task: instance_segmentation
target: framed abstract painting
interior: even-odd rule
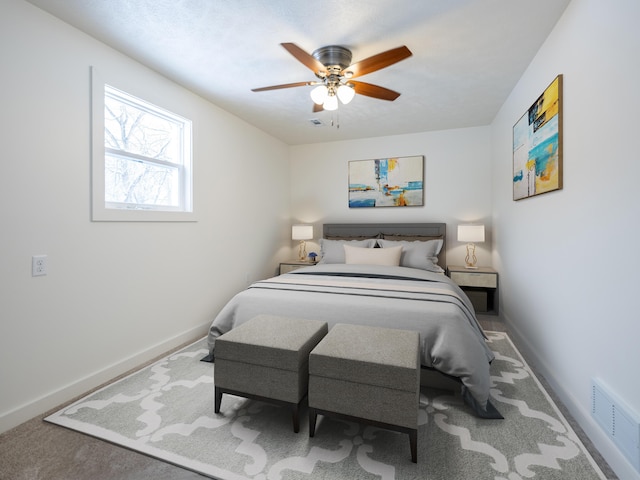
[[[563,188],[562,143],[562,75],[558,75],[513,127],[513,201],[531,197]]]
[[[400,157],[349,161],[349,208],[423,206],[424,156],[410,156],[408,157]]]

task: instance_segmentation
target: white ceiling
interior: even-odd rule
[[[571,0],[320,0],[315,2],[298,0],[27,0],[35,5],[157,71],[239,117],[291,145],[488,125]],[[391,102],[359,95],[348,105],[339,107],[338,111],[313,113],[308,86],[255,93],[252,88],[317,79],[314,74],[279,45],[290,41],[308,52],[327,45],[342,45],[353,51],[353,62],[405,44],[413,53],[413,57],[357,79],[401,92],[401,97]],[[312,126],[311,119],[319,119],[324,126]]]

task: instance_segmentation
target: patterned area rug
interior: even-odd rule
[[[320,416],[314,438],[308,438],[306,408],[302,410],[300,433],[292,433],[290,409],[224,394],[220,415],[213,414],[213,364],[199,361],[207,352],[204,339],[160,361],[106,387],[49,416],[46,420],[126,447],[214,478],[223,480],[334,479],[417,479],[446,480],[492,479],[496,480],[557,479],[604,480],[604,476],[505,333],[488,332],[490,346],[497,356],[492,366],[492,401],[504,416],[504,420],[479,419],[465,406],[459,394],[423,388],[421,393],[417,465],[411,462],[408,435]]]

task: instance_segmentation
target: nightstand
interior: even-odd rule
[[[310,266],[318,264],[306,261],[294,260],[290,261],[282,262],[279,265],[279,274],[281,275],[303,267]]]
[[[477,313],[481,313],[498,314],[498,273],[493,269],[489,267],[480,267],[476,269],[468,269],[463,266],[447,266],[447,274],[456,284],[460,286],[470,299]]]

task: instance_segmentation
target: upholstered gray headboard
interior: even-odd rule
[[[357,237],[380,238],[385,236],[414,237],[418,238],[420,237],[443,238],[443,246],[438,258],[438,264],[446,270],[446,223],[372,223],[354,224],[323,224],[323,238],[331,238],[344,237],[342,238]]]

